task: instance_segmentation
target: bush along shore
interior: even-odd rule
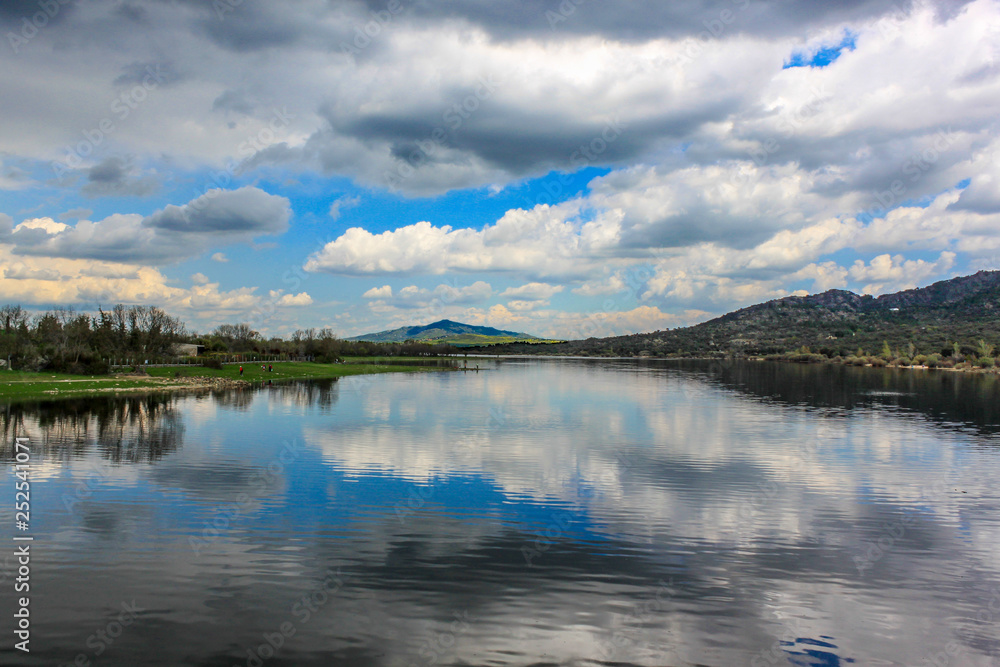
[[[931,369],[994,373],[1000,373],[996,363],[994,345],[980,339],[975,346],[963,346],[956,342],[949,348],[928,354],[920,353],[913,344],[909,343],[905,349],[892,349],[886,341],[878,354],[870,354],[860,347],[854,354],[829,356],[811,351],[808,346],[803,346],[794,351],[768,355],[759,358],[768,361],[783,361],[801,363],[831,363],[855,366]]]

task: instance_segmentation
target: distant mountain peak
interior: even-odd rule
[[[407,326],[396,329],[366,334],[348,339],[354,341],[387,342],[403,342],[413,340],[458,344],[451,341],[475,337],[484,339],[476,342],[482,344],[489,344],[489,338],[510,339],[520,341],[539,340],[534,336],[519,332],[502,330],[490,327],[467,324],[447,319],[442,319],[426,325],[419,325]]]

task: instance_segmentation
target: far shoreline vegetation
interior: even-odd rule
[[[526,355],[668,359],[758,360],[803,363],[829,363],[863,367],[918,368],[997,373],[996,351],[1000,338],[1000,271],[984,271],[924,287],[875,297],[835,289],[815,295],[786,297],[744,308],[694,326],[640,334],[557,342],[503,340],[500,344],[457,347],[434,339],[380,342],[339,339],[329,328],[297,330],[287,338],[265,338],[246,323],[220,325],[207,334],[189,332],[183,322],[156,307],[118,305],[91,315],[61,308],[34,315],[17,304],[0,308],[0,399],[17,394],[153,389],[216,386],[239,379],[238,363],[251,373],[270,363],[279,369],[253,381],[331,377],[363,373],[427,370],[427,358],[471,354],[498,356]],[[442,320],[438,325],[478,328]],[[115,370],[131,371],[134,375],[113,375]]]
[[[207,334],[188,332],[184,323],[156,307],[118,305],[93,315],[66,309],[52,310],[36,315],[18,305],[0,306],[0,400],[19,398],[48,398],[65,395],[126,391],[158,391],[247,386],[260,382],[302,379],[332,379],[351,375],[393,372],[418,372],[448,368],[428,366],[425,359],[455,351],[453,347],[425,342],[399,343],[375,343],[337,339],[330,329],[307,329],[294,332],[287,340],[279,337],[264,338],[247,324],[223,324]],[[273,366],[273,371],[261,371],[261,364]],[[245,368],[242,379],[238,371],[241,365]]]
[[[945,369],[997,373],[995,353],[1000,342],[1000,271],[981,271],[973,275],[953,278],[924,287],[874,297],[837,289],[806,296],[791,296],[753,305],[689,327],[606,338],[593,337],[558,344],[538,345],[519,343],[467,349],[462,351],[504,355],[547,355],[597,357],[631,357],[665,359],[748,359],[805,363],[834,363],[856,366]]]

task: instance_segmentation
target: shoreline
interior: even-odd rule
[[[228,366],[221,370],[195,366],[184,368],[150,368],[148,373],[118,373],[105,376],[72,376],[54,373],[0,372],[0,404],[23,400],[46,400],[127,394],[173,392],[178,393],[252,388],[264,382],[282,383],[299,380],[330,380],[348,376],[390,373],[410,373],[452,371],[449,367],[393,364],[348,363],[344,364],[318,364],[311,362],[286,363],[272,371],[263,371],[252,363],[244,364],[245,372],[242,378],[234,367]]]
[[[859,365],[828,359],[821,361],[798,361],[790,359],[769,359],[762,357],[745,357],[735,358],[696,356],[678,357],[630,356],[595,356],[544,354],[470,354],[466,355],[448,355],[456,358],[461,357],[488,359],[550,359],[595,360],[680,361],[704,361],[722,363],[747,362],[760,362],[805,365],[826,365],[865,368],[942,371],[990,375],[1000,375],[1000,366],[991,368],[975,367],[960,368],[943,366],[911,365],[877,365],[869,363]]]

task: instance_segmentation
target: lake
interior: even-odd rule
[[[401,666],[464,665],[1000,665],[1000,385],[995,378],[945,372],[781,364],[615,360],[478,360],[481,372],[365,376],[196,395],[96,398],[0,407],[4,436],[2,593],[0,663],[7,665]],[[14,435],[31,438],[30,655],[14,649],[15,576]]]

